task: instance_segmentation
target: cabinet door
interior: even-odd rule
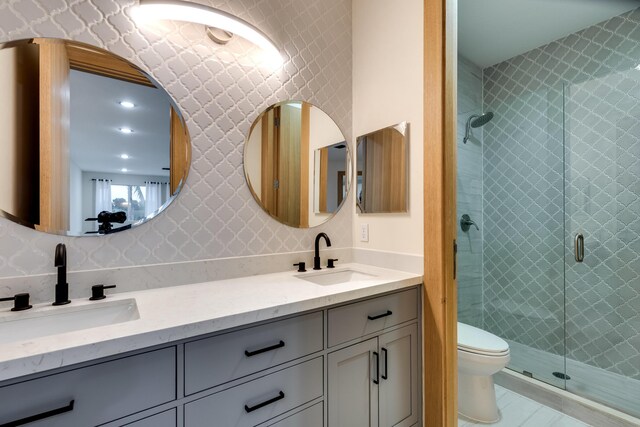
[[[328,400],[328,427],[369,427],[378,425],[378,387],[374,382],[378,376],[377,367],[377,338],[373,338],[361,343],[353,345],[332,353],[328,354],[328,386],[327,390]]]
[[[379,427],[386,427],[396,426],[400,427],[411,426],[418,421],[418,385],[419,379],[418,370],[417,325],[413,324],[379,336],[380,358],[379,414]]]

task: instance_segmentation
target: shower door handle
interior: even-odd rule
[[[576,262],[581,263],[584,261],[584,236],[580,233],[579,233],[575,235],[574,248],[575,258]]]

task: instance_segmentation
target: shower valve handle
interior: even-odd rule
[[[472,220],[468,214],[463,214],[460,220],[460,225],[462,232],[467,232],[470,228],[472,224],[479,232],[479,228],[476,223]]]

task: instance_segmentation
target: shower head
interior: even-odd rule
[[[468,118],[466,125],[465,135],[463,141],[465,145],[470,136],[470,128],[477,128],[483,126],[493,119],[495,113],[491,112],[488,112],[481,115],[473,115]]]

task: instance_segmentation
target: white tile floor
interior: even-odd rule
[[[496,394],[498,407],[501,412],[502,416],[501,420],[497,423],[488,425],[475,423],[461,418],[458,419],[458,427],[480,426],[513,427],[588,427],[589,425],[578,420],[504,388],[500,386],[496,385]]]

